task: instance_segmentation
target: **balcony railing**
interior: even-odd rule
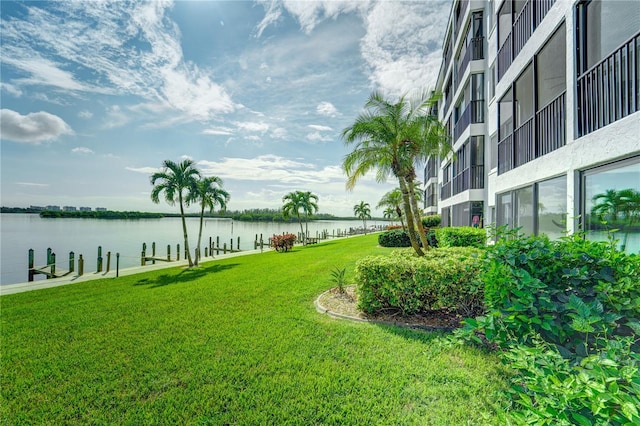
[[[498,81],[500,81],[514,60],[553,5],[556,0],[528,0],[524,5],[518,16],[514,19],[511,30],[504,43],[499,48],[497,56],[497,73]]]
[[[454,127],[454,142],[458,139],[471,123],[484,123],[484,100],[479,100],[477,101],[471,101],[467,106],[462,114],[456,123]]]
[[[451,181],[448,182],[441,185],[441,192],[440,197],[442,200],[447,199],[451,197]]]
[[[577,81],[577,94],[578,136],[582,136],[590,133],[639,110],[640,98],[640,67],[638,55],[640,55],[640,33],[638,33],[609,56],[581,75]]]
[[[540,157],[565,145],[566,141],[566,123],[565,92],[564,92],[539,110],[536,114],[536,156]]]
[[[471,60],[480,60],[484,59],[484,36],[479,36],[471,39],[470,52],[471,50]]]
[[[453,182],[453,193],[454,195],[470,189],[480,189],[484,188],[484,166],[480,165],[475,165],[467,168],[454,177]]]
[[[506,137],[499,141],[498,146],[498,174],[501,174],[510,170],[513,169],[513,139],[512,134],[508,134]]]
[[[534,123],[534,117],[531,118],[514,131],[514,167],[518,167],[534,159],[535,157],[535,146],[533,137]]]
[[[512,34],[510,33],[505,41],[498,51],[497,58],[497,73],[498,81],[500,81],[503,76],[506,72],[510,66],[513,60],[512,39]]]
[[[524,45],[529,39],[534,30],[533,17],[533,1],[529,0],[525,4],[513,23],[513,56],[515,59]]]
[[[464,55],[457,69],[456,78],[456,87],[459,87],[466,70],[471,60],[480,60],[484,59],[484,50],[483,46],[484,42],[484,36],[472,38],[470,43],[466,50]]]
[[[484,189],[484,165],[475,165],[471,166],[470,185],[470,189]]]

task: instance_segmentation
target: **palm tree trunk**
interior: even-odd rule
[[[407,179],[407,185],[410,192],[410,199],[415,216],[414,215],[415,224],[422,246],[425,250],[429,250],[430,248],[424,228],[422,222],[420,214],[418,212],[420,211],[418,207],[416,198],[414,192],[414,180],[415,172],[411,172],[413,173]]]
[[[302,221],[300,216],[299,214],[297,215],[299,223],[301,229],[302,241],[303,245],[306,245],[306,240],[304,230],[302,223]]]
[[[420,256],[424,256],[424,252],[422,251],[416,238],[415,231],[416,233],[414,217],[411,206],[411,203],[409,199],[410,195],[409,191],[405,177],[398,177],[400,187],[402,195],[407,225],[407,231],[410,239],[411,245],[416,253]]]
[[[201,240],[203,225],[203,219],[205,206],[202,203],[202,207],[200,217],[199,232],[196,250],[195,262],[195,266],[199,266],[199,261],[201,244]]]
[[[399,206],[396,206],[396,212],[398,216],[401,223],[402,228],[405,229],[407,229],[406,228],[403,217],[402,211]]]
[[[179,197],[180,211],[181,215],[183,231],[184,241],[186,254],[187,254],[188,263],[190,268],[194,266],[192,260],[188,243],[188,237],[185,217],[183,205],[182,195],[180,192]]]

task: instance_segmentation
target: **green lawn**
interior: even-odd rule
[[[499,393],[507,384],[498,357],[470,347],[450,348],[441,344],[438,334],[334,319],[317,313],[312,302],[330,286],[330,272],[335,266],[346,267],[351,279],[355,260],[369,254],[387,253],[389,249],[378,248],[376,234],[294,249],[288,253],[267,252],[211,262],[193,270],[175,268],[117,278],[99,280],[1,297],[1,349],[0,410],[3,424],[81,423],[109,424],[333,424],[384,425],[417,424],[449,425],[496,423]]]

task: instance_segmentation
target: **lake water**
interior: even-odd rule
[[[69,252],[75,252],[76,266],[79,255],[83,254],[85,274],[97,270],[98,245],[102,247],[102,255],[106,266],[107,251],[112,253],[111,270],[115,269],[115,254],[120,253],[120,268],[139,266],[143,242],[147,244],[147,255],[151,256],[151,243],[156,242],[156,257],[166,257],[167,244],[171,246],[171,258],[175,259],[176,245],[180,244],[182,252],[184,245],[180,218],[124,220],[72,219],[45,219],[36,214],[0,214],[0,284],[26,282],[28,278],[28,249],[34,249],[36,267],[45,265],[47,248],[51,248],[56,255],[57,269],[68,269]],[[266,246],[269,236],[286,232],[297,234],[301,231],[298,223],[242,222],[229,219],[205,219],[203,227],[202,246],[208,246],[209,236],[215,241],[219,237],[221,247],[225,242],[229,248],[232,238],[235,249],[240,236],[240,250],[253,250],[256,234],[262,234]],[[326,230],[331,234],[339,230],[344,231],[362,226],[362,222],[356,220],[344,221],[315,221],[309,223],[309,235],[315,237],[317,232]],[[192,256],[197,242],[199,223],[199,218],[186,218]],[[384,225],[384,221],[368,221],[367,225]],[[44,279],[44,275],[36,275],[35,280]]]

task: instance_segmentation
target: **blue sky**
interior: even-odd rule
[[[374,89],[391,96],[433,87],[439,69],[443,34],[451,0],[414,2],[394,1],[287,1],[19,2],[1,1],[1,202],[2,206],[59,205],[102,207],[115,210],[172,211],[176,208],[151,202],[149,177],[167,158],[177,162],[190,157],[206,175],[220,176],[231,195],[230,209],[280,208],[283,194],[296,190],[312,191],[319,196],[320,212],[352,216],[354,204],[362,200],[374,207],[384,193],[395,186],[395,182],[376,183],[373,176],[362,180],[353,191],[345,191],[345,177],[339,166],[348,151],[339,135],[353,121]]]

